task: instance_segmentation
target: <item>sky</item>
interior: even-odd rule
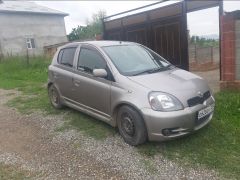
[[[108,16],[124,11],[139,7],[156,2],[157,1],[35,1],[35,3],[54,9],[65,12],[69,14],[69,16],[65,17],[65,21],[67,34],[71,32],[72,28],[76,27],[79,25],[86,25],[87,20],[91,20],[92,14],[97,12],[100,10],[105,10]],[[212,8],[199,11],[191,12],[193,13],[188,13],[188,27],[191,35],[197,35],[201,36],[206,35],[219,34],[218,7]],[[235,0],[235,1],[226,0],[224,3],[224,11],[229,12],[235,10],[240,10],[240,1]]]

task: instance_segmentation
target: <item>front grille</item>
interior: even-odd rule
[[[192,98],[187,101],[188,102],[188,106],[191,107],[192,107],[199,104],[203,104],[204,101],[208,99],[211,95],[210,91],[208,91],[204,93],[203,96],[204,97],[201,97],[197,96]]]

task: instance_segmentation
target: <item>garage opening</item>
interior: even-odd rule
[[[219,7],[214,7],[202,10],[191,12],[187,15],[188,19],[189,41],[188,40],[189,56],[189,71],[199,75],[207,80],[213,91],[216,92],[220,90],[219,80],[220,80],[220,54],[219,31]],[[197,21],[199,23],[194,23]]]

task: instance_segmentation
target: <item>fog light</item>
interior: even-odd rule
[[[170,128],[164,129],[162,130],[162,134],[165,136],[175,135],[181,132],[185,131],[186,130],[178,127],[174,128]]]
[[[162,134],[165,136],[169,136],[171,134],[171,130],[167,129],[163,129],[165,130],[162,130]]]

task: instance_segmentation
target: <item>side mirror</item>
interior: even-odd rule
[[[93,74],[95,77],[99,77],[103,78],[107,77],[107,71],[104,69],[95,69],[93,70]]]

